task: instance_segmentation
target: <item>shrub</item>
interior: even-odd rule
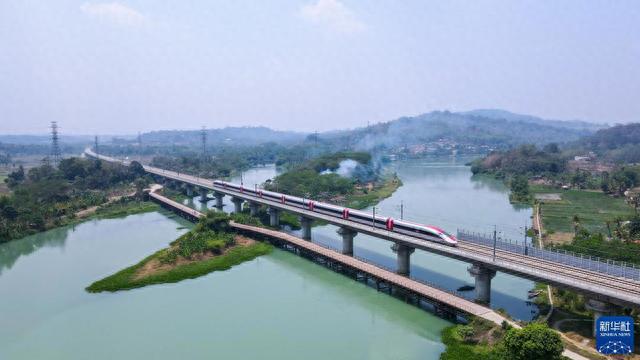
[[[545,325],[540,323],[532,323],[521,329],[511,328],[507,333],[504,340],[504,349],[506,358],[512,360],[535,360],[539,359],[554,360],[562,358],[563,346],[560,336],[554,331],[550,329]]]

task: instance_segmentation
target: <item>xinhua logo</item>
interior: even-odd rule
[[[618,316],[599,317],[596,321],[596,347],[599,352],[603,354],[629,354],[633,352],[634,346],[634,323],[632,317]]]

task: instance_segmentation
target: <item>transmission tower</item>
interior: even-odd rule
[[[201,135],[202,151],[202,157],[205,158],[206,156],[206,143],[207,137],[206,128],[207,127],[203,126],[200,135]]]
[[[96,154],[99,154],[98,141],[98,137],[97,134],[94,138],[94,149]]]
[[[51,130],[51,156],[54,166],[58,164],[60,160],[61,156],[61,152],[59,143],[58,128],[57,121],[52,121],[50,126]]]

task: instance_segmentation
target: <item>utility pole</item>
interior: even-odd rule
[[[57,121],[51,121],[51,126],[50,124],[51,132],[51,155],[53,162],[54,165],[57,165],[59,163],[61,156],[61,152],[59,144],[58,128]]]
[[[496,225],[494,225],[493,240],[493,262],[495,262],[496,253],[497,237],[497,229]]]
[[[373,215],[372,225],[375,229],[375,209],[376,211],[375,205],[372,209]]]
[[[403,219],[403,202],[401,199],[400,210],[400,217],[402,221]]]
[[[527,221],[525,221],[524,232],[524,255],[528,255],[528,251],[527,234],[527,229],[528,231],[527,225]]]

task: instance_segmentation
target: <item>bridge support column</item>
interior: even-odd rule
[[[340,227],[336,232],[342,236],[342,254],[349,255],[353,255],[353,240],[357,233],[357,232],[351,229],[343,227]]]
[[[200,188],[200,201],[204,203],[206,203],[208,199],[208,190],[205,188]]]
[[[192,197],[193,195],[193,186],[189,184],[186,184],[186,193],[188,197]]]
[[[468,272],[475,278],[476,301],[483,303],[490,303],[491,287],[491,280],[496,275],[496,271],[488,268],[479,264],[474,264],[468,268]]]
[[[275,227],[279,227],[280,223],[279,221],[280,219],[280,210],[272,207],[268,207],[268,212],[270,216],[270,226]]]
[[[215,203],[215,207],[219,209],[222,209],[223,207],[223,200],[224,194],[219,192],[214,192],[214,196],[216,201]]]
[[[585,302],[585,307],[593,312],[593,319],[594,321],[592,330],[595,337],[596,331],[597,319],[602,316],[610,315],[615,312],[616,306],[606,302],[598,300],[592,299],[587,299],[586,304]]]
[[[299,216],[299,220],[301,224],[302,232],[302,238],[306,240],[311,240],[311,228],[313,221],[313,219],[303,216]]]
[[[231,200],[234,205],[234,212],[236,213],[240,213],[242,210],[242,204],[244,200],[240,198],[232,197],[232,199]],[[216,199],[217,200],[217,196]],[[215,202],[217,203],[217,201]]]
[[[260,205],[258,203],[254,202],[249,202],[250,215],[253,216],[257,216],[258,214],[259,209]]]
[[[411,254],[415,251],[415,248],[409,247],[409,246],[397,243],[395,243],[390,247],[397,255],[397,268],[396,273],[401,275],[408,276],[410,275],[410,258]]]

